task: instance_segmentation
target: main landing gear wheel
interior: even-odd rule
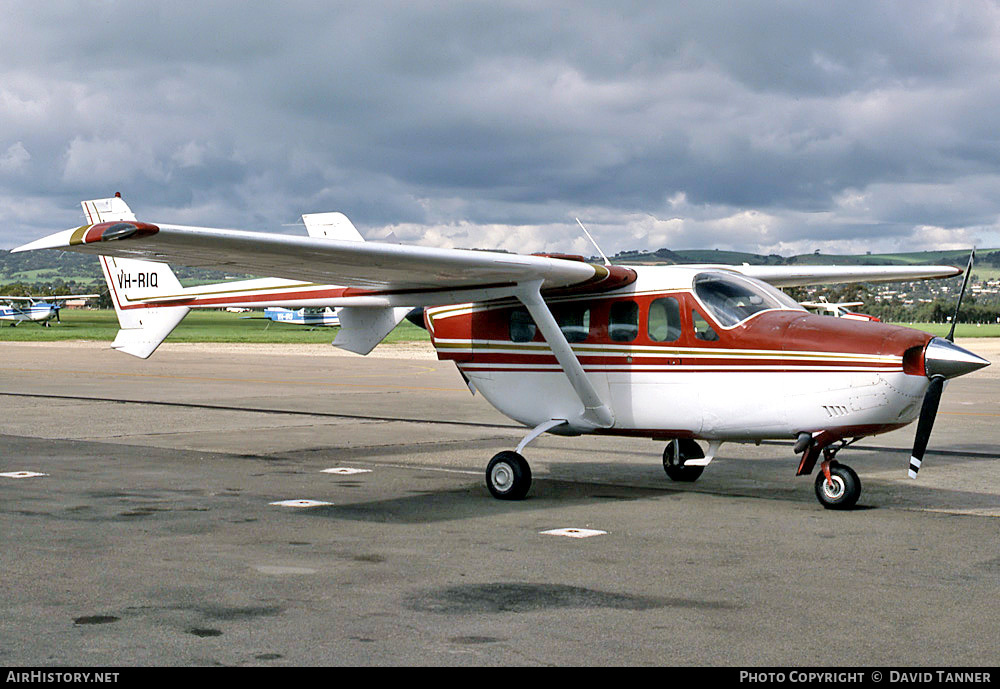
[[[821,504],[828,509],[849,509],[857,503],[861,493],[861,483],[856,473],[849,467],[834,461],[829,464],[831,482],[827,482],[825,472],[821,470],[816,478],[815,487],[816,494]]]
[[[685,482],[692,482],[697,480],[704,470],[704,466],[682,466],[687,459],[700,459],[705,457],[704,453],[698,443],[691,439],[675,439],[668,443],[663,454],[663,467],[668,477],[674,481]]]
[[[487,485],[491,493],[495,498],[503,500],[520,500],[524,498],[530,489],[531,481],[531,472],[528,463],[522,455],[512,451],[503,451],[494,456],[491,460],[486,470],[486,477]]]

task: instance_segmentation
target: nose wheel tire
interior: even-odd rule
[[[524,457],[514,451],[503,451],[494,456],[491,460],[486,470],[486,482],[491,493],[495,498],[503,500],[521,500],[526,496],[530,488],[532,478],[530,468]]]
[[[861,493],[861,483],[856,473],[849,467],[833,461],[830,465],[830,482],[827,481],[825,472],[820,471],[817,476],[815,484],[816,495],[822,505],[828,509],[849,509],[857,503]]]
[[[681,482],[692,482],[697,480],[704,470],[704,466],[682,466],[687,459],[701,459],[705,456],[703,451],[696,441],[689,439],[675,439],[668,443],[663,454],[663,465],[665,472],[670,479]]]

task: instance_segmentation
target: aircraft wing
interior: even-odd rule
[[[588,286],[599,292],[630,281],[623,266],[606,267],[566,258],[459,249],[450,249],[220,229],[128,222],[104,222],[59,232],[16,248],[12,252],[40,249],[58,249],[131,259],[138,259],[356,288],[368,295],[393,296],[395,304],[421,305],[488,298],[509,294],[515,284],[538,280],[544,290]],[[905,281],[956,276],[963,271],[951,266],[756,266],[708,265],[704,268],[734,271],[780,287],[857,282]],[[440,300],[427,295],[440,292]]]
[[[468,294],[475,298],[493,298],[511,290],[516,284],[541,280],[543,290],[587,286],[598,290],[620,285],[628,268],[602,266],[558,257],[341,240],[270,233],[139,223],[118,223],[108,222],[62,231],[16,248],[12,252],[40,249],[60,249],[115,257],[153,261],[356,288],[356,296],[394,296],[394,303],[418,305],[436,301],[427,294],[441,293],[441,303],[453,303],[454,296]]]
[[[827,284],[835,284],[865,282],[900,282],[936,278],[952,277],[963,273],[962,269],[951,266],[877,266],[863,265],[817,266],[804,265],[800,266],[760,266],[742,265],[740,266],[715,266],[718,268],[736,271],[744,275],[758,279],[777,287],[788,287]]]

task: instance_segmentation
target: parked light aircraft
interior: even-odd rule
[[[245,319],[263,318],[273,322],[314,327],[328,327],[339,326],[340,322],[335,309],[328,307],[321,309],[301,309],[295,310],[284,307],[270,307],[264,309],[263,316],[244,316]]]
[[[802,306],[811,311],[816,313],[855,320],[868,321],[880,321],[880,319],[874,316],[848,310],[848,307],[854,307],[863,305],[862,301],[846,302],[829,302],[824,298],[821,297],[819,301],[813,302],[800,302]]]
[[[147,358],[191,308],[242,306],[338,307],[342,326],[333,345],[361,354],[369,353],[416,306],[440,359],[454,361],[467,382],[501,412],[531,429],[515,449],[498,452],[486,467],[487,487],[499,499],[523,499],[532,483],[524,448],[542,433],[635,436],[667,441],[662,460],[667,475],[677,481],[695,481],[725,441],[795,440],[799,475],[810,474],[823,454],[814,489],[824,508],[847,508],[856,503],[862,488],[855,471],[835,460],[838,451],[861,438],[900,428],[919,418],[908,474],[914,478],[921,466],[945,380],[990,364],[947,339],[884,323],[829,318],[811,314],[776,288],[829,283],[912,280],[956,276],[962,270],[948,266],[625,266],[593,263],[567,255],[525,255],[365,242],[342,213],[303,215],[308,237],[139,222],[119,196],[82,203],[89,223],[36,240],[14,250],[59,249],[99,254],[122,327],[112,347]],[[273,278],[183,288],[164,262],[277,276]]]
[[[59,323],[59,311],[64,307],[58,302],[73,299],[82,299],[97,298],[101,295],[93,294],[79,295],[61,295],[45,297],[0,296],[0,302],[9,302],[5,305],[0,305],[0,320],[11,321],[11,327],[25,321],[37,322],[47,327],[53,318]],[[13,302],[28,302],[23,307]]]

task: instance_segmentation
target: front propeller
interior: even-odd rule
[[[937,413],[945,381],[951,378],[966,374],[989,365],[990,362],[954,344],[954,334],[960,307],[971,272],[975,253],[973,248],[948,335],[944,338],[933,337],[928,343],[924,351],[924,370],[930,380],[920,412],[913,448],[909,462],[908,476],[915,480],[921,466]]]
[[[937,413],[945,379],[940,376],[933,377],[925,395],[920,414],[913,448],[910,459],[908,476],[913,479],[917,479],[917,474],[921,466],[935,418]]]

